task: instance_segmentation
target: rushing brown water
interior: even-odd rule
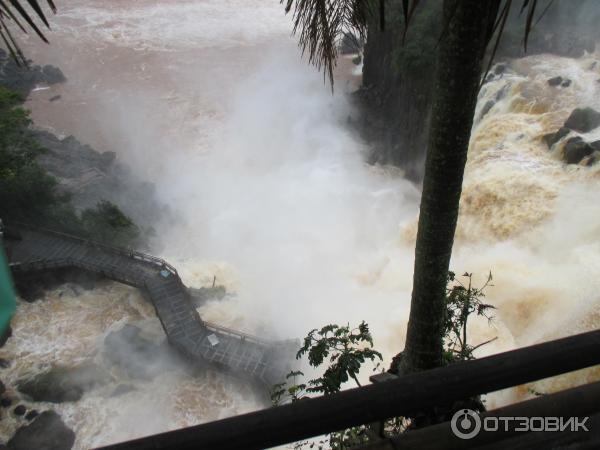
[[[27,101],[37,125],[72,135],[100,150],[113,150],[142,177],[155,183],[159,199],[175,208],[177,220],[154,224],[164,246],[163,256],[179,268],[186,284],[197,287],[210,284],[214,276],[237,295],[204,306],[200,311],[205,319],[271,337],[301,337],[310,329],[330,322],[355,324],[364,319],[371,325],[377,347],[388,359],[402,348],[410,298],[418,192],[398,171],[364,165],[363,146],[345,126],[351,111],[343,94],[346,83],[354,83],[347,60],[342,64],[334,97],[320,75],[302,61],[290,34],[291,27],[278,2],[253,0],[156,2],[147,0],[109,1],[74,0],[58,7],[49,48],[29,37],[24,48],[36,62],[58,64],[70,80],[66,84],[34,92]],[[491,269],[495,285],[487,290],[488,300],[499,308],[493,325],[474,320],[470,332],[473,344],[498,336],[496,341],[480,349],[480,356],[600,326],[600,205],[597,201],[600,167],[567,166],[545,148],[540,135],[556,130],[575,106],[597,106],[599,69],[591,66],[597,55],[587,55],[578,60],[546,56],[529,57],[515,62],[502,78],[483,86],[476,118],[484,104],[503,88],[506,95],[474,126],[452,267],[456,272],[473,271],[480,282]],[[153,380],[125,380],[137,389],[115,398],[109,394],[123,379],[117,373],[113,384],[87,392],[81,401],[54,406],[77,434],[77,449],[203,422],[263,407],[248,386],[212,372],[196,377],[175,366]],[[33,304],[20,303],[15,320],[15,335],[0,353],[16,362],[4,375],[10,390],[17,379],[30,376],[57,361],[68,366],[99,357],[105,335],[129,322],[137,325],[158,342],[165,337],[151,308],[134,289],[106,281],[92,291],[78,292],[70,284],[48,292],[46,298]],[[599,377],[595,371],[583,371],[534,385],[537,391],[549,391]],[[529,395],[525,387],[489,396],[489,407]],[[545,82],[555,74],[572,78],[573,86],[557,92]],[[7,437],[18,424],[12,417],[0,423],[0,433]],[[59,93],[60,101],[47,101]]]

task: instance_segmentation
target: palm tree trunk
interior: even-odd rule
[[[442,338],[445,309],[444,302],[447,277],[457,220],[464,170],[481,74],[482,62],[491,27],[497,15],[500,0],[444,0],[444,23],[450,22],[447,30],[440,43],[430,129],[416,245],[411,307],[405,349],[402,355],[400,370],[405,373],[433,368],[442,365]]]

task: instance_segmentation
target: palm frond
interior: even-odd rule
[[[324,76],[328,76],[333,88],[333,72],[338,54],[338,44],[344,33],[350,31],[362,38],[366,36],[367,23],[373,23],[370,19],[379,15],[379,27],[383,31],[385,27],[385,0],[376,2],[363,0],[280,0],[286,5],[285,10],[288,14],[293,8],[293,34],[299,34],[299,45],[303,53],[308,53],[309,62],[324,72]],[[486,38],[488,42],[494,41],[492,52],[485,71],[484,80],[489,72],[495,56],[513,4],[513,0],[504,0],[502,6],[498,8],[498,15],[492,22]],[[529,37],[534,27],[547,12],[554,0],[549,0],[542,13],[534,21],[540,0],[523,0],[519,14],[527,10],[523,43],[526,52]],[[401,7],[405,25],[401,40],[404,42],[408,28],[421,0],[402,0]],[[440,40],[445,36],[453,16],[451,13],[441,29]]]
[[[527,13],[525,21],[525,28],[523,40],[524,50],[526,53],[529,37],[533,29],[541,20],[552,5],[555,0],[548,0],[546,6],[538,18],[534,22],[535,13],[539,5],[539,0],[523,0],[519,13],[520,16],[527,8]],[[497,17],[490,39],[496,34],[496,36],[491,54],[485,71],[482,80],[482,84],[487,77],[492,65],[509,15],[514,0],[505,0],[504,5]]]
[[[299,34],[299,44],[303,54],[308,53],[309,62],[314,65],[320,70],[324,68],[324,76],[328,76],[333,87],[333,73],[338,53],[338,45],[345,32],[352,32],[361,38],[365,39],[367,23],[374,13],[372,3],[362,0],[281,0],[281,3],[286,3],[285,10],[287,14],[293,9],[293,34]],[[383,1],[379,1],[380,24],[383,19],[384,10]]]
[[[403,11],[405,23],[404,32],[403,31],[402,42],[404,43],[410,22],[419,3],[419,0],[413,0],[411,1],[407,0],[403,0]]]
[[[7,49],[19,67],[22,64],[27,65],[27,61],[12,35],[7,24],[8,19],[13,22],[27,35],[27,31],[19,19],[24,20],[34,31],[43,42],[50,43],[33,19],[37,18],[50,30],[50,25],[38,1],[39,0],[26,0],[26,2],[35,14],[28,13],[24,7],[24,2],[17,0],[0,0],[0,35]],[[47,0],[48,5],[54,14],[56,12],[56,6],[52,0]]]

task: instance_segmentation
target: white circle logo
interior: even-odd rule
[[[461,439],[470,439],[475,437],[480,432],[482,423],[481,424],[481,419],[475,411],[468,409],[461,409],[454,414],[451,420],[451,428],[454,435]]]

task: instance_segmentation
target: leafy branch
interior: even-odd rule
[[[321,377],[309,381],[307,392],[329,394],[340,391],[342,384],[352,378],[360,388],[361,385],[357,377],[363,363],[367,360],[374,361],[383,359],[381,353],[373,349],[373,340],[367,324],[363,321],[357,328],[350,329],[349,325],[343,326],[331,324],[324,326],[320,330],[316,329],[311,330],[304,340],[304,344],[297,353],[296,358],[299,359],[307,353],[310,365],[314,367],[320,366],[329,357],[329,366]]]
[[[445,357],[447,363],[458,361],[474,359],[473,352],[482,346],[495,340],[494,338],[474,346],[468,345],[467,332],[468,319],[473,315],[486,318],[490,322],[494,319],[490,312],[496,308],[492,305],[484,302],[486,288],[492,286],[492,276],[491,271],[482,287],[473,287],[472,273],[464,273],[463,275],[466,279],[464,283],[457,278],[454,272],[450,271],[448,275],[448,285],[446,299],[446,317],[444,325]]]

